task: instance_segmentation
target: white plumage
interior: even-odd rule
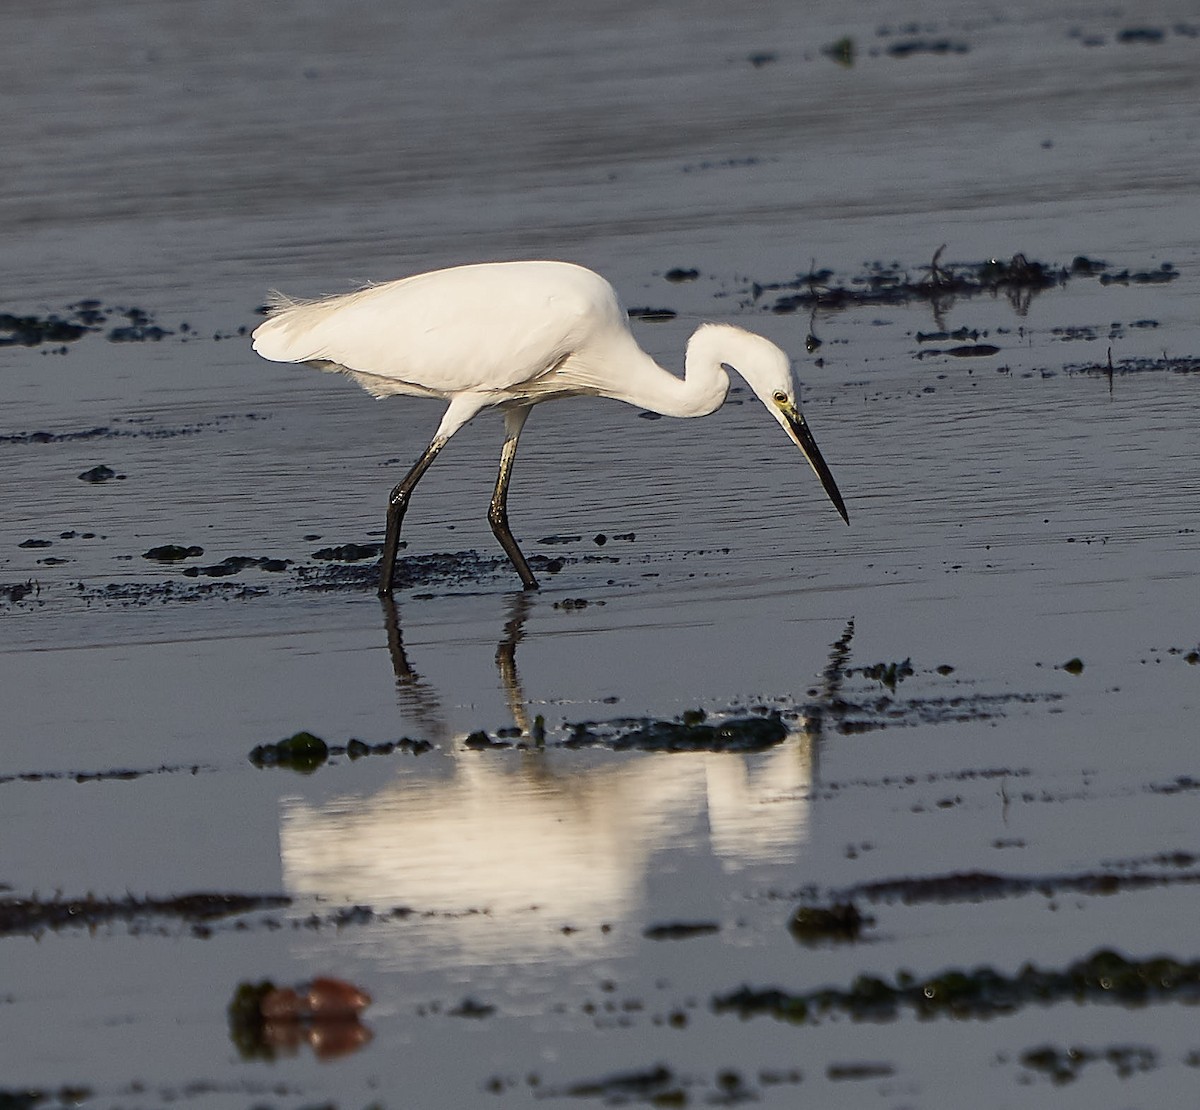
[[[397,394],[442,398],[450,404],[428,448],[390,496],[379,592],[390,595],[400,526],[413,488],[449,438],[484,408],[499,408],[505,412],[506,438],[488,520],[527,588],[537,584],[507,525],[507,486],[518,439],[531,405],[562,396],[601,395],[671,416],[703,416],[721,407],[729,387],[726,366],[736,368],[806,456],[840,514],[846,519],[844,503],[800,412],[789,360],[784,352],[764,338],[729,325],[702,324],[689,341],[683,380],[664,370],[638,347],[614,290],[604,278],[578,265],[549,261],[476,264],[430,272],[318,300],[301,301],[275,294],[267,320],[252,333],[255,352],[272,361],[303,363],[349,376],[377,398]]]

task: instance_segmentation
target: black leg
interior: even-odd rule
[[[447,441],[436,437],[406,475],[395,487],[389,496],[385,542],[381,560],[378,592],[381,597],[391,597],[395,563],[398,550],[401,526],[412,491]]]
[[[520,577],[525,589],[536,589],[539,585],[509,528],[507,512],[507,497],[512,468],[520,435],[529,412],[528,408],[509,409],[505,414],[505,429],[506,435],[502,451],[498,476],[488,514],[490,526]]]

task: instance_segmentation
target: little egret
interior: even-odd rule
[[[664,415],[687,418],[710,415],[724,403],[730,385],[727,369],[736,369],[803,453],[839,514],[849,523],[844,502],[802,414],[788,356],[767,339],[729,324],[703,323],[688,340],[683,380],[662,368],[638,346],[612,286],[598,274],[573,264],[548,260],[473,264],[425,273],[309,302],[274,294],[267,320],[253,332],[253,349],[267,360],[305,364],[349,376],[377,398],[398,394],[436,398],[450,402],[432,440],[389,497],[379,585],[379,595],[390,596],[402,522],[415,486],[453,435],[485,408],[502,410],[506,436],[487,519],[527,590],[538,585],[508,525],[507,494],[519,437],[532,406],[551,399],[587,395],[608,397]]]

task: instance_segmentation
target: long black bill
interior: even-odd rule
[[[833,477],[802,415],[798,413],[786,413],[787,430],[808,461],[821,483],[827,495],[844,521],[849,524],[848,514],[844,502]]]

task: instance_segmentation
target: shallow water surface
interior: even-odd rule
[[[261,9],[148,0],[85,13],[65,4],[10,5],[1,114],[13,156],[1,195],[11,282],[0,313],[94,324],[95,331],[0,349],[0,624],[5,743],[0,770],[0,943],[9,951],[0,1002],[0,1097],[22,1105],[402,1106],[597,1104],[958,1106],[966,1082],[981,1105],[1184,1105],[1200,1050],[1187,1005],[1199,997],[1195,919],[1200,516],[1196,74],[1200,34],[1191,6],[946,8],[878,12],[875,5],[603,5],[546,15],[532,6],[339,9],[298,2]],[[326,549],[379,543],[385,494],[429,439],[439,409],[413,399],[377,403],[342,379],[255,359],[246,336],[271,285],[304,296],[468,259],[567,257],[602,269],[631,308],[670,311],[632,324],[642,345],[672,368],[699,319],[729,320],[766,333],[795,356],[807,417],[850,508],[849,530],[747,388],[705,421],[653,420],[603,399],[544,406],[532,415],[514,475],[511,520],[544,585],[524,594],[485,525],[500,424],[484,417],[454,440],[423,481],[405,524],[404,587],[393,608],[375,597],[373,560],[328,559]],[[240,983],[303,985],[324,975],[354,983],[373,999],[359,1018],[237,1025],[226,1013]],[[814,939],[788,927],[797,912],[854,906],[861,925]],[[250,753],[304,731],[330,747],[299,770]],[[949,287],[1000,270],[1049,280]],[[213,895],[279,895],[235,912]],[[203,551],[166,563],[144,554],[170,544]],[[847,38],[851,65],[824,49]]]

